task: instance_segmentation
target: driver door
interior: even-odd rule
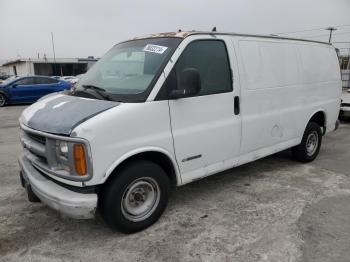
[[[219,39],[211,40],[196,40],[189,43],[177,61],[169,77],[176,75],[178,84],[180,81],[179,77],[184,69],[197,69],[200,75],[201,85],[201,90],[195,96],[169,100],[171,123],[176,157],[182,176],[182,182],[186,183],[198,178],[232,167],[234,164],[234,158],[239,154],[240,141],[241,119],[238,111],[235,112],[235,96],[238,95],[238,90],[235,90],[231,73],[231,66],[225,41]]]
[[[35,79],[32,77],[26,77],[16,81],[11,85],[10,90],[11,100],[17,102],[23,103],[28,102],[32,102],[35,96],[36,96],[35,83]]]

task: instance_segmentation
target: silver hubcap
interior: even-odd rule
[[[312,156],[316,151],[318,146],[318,133],[316,131],[312,131],[308,136],[307,138],[306,145],[306,151],[308,156]]]
[[[138,179],[134,181],[128,186],[124,192],[121,205],[121,209],[124,216],[129,220],[135,222],[141,221],[151,216],[157,207],[159,203],[160,197],[160,189],[158,183],[152,178],[148,177],[144,177]]]
[[[4,96],[0,94],[0,106],[3,106],[5,103],[5,97]]]

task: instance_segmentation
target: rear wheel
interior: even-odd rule
[[[161,167],[154,163],[148,161],[141,160],[131,162],[120,171],[117,175],[103,190],[101,197],[101,213],[107,224],[112,228],[125,233],[131,233],[139,231],[148,227],[158,220],[166,206],[170,189],[170,182],[168,176]]]
[[[6,102],[6,96],[5,95],[0,93],[0,107],[1,107],[5,106]]]
[[[299,161],[302,162],[310,162],[314,160],[317,156],[319,152],[321,146],[322,138],[322,134],[320,126],[317,123],[311,122],[307,124],[301,143],[297,146],[292,148],[292,153],[294,158]]]

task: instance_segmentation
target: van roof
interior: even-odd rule
[[[135,39],[143,39],[161,37],[170,37],[185,38],[191,35],[229,35],[233,36],[254,37],[267,38],[274,39],[289,40],[300,41],[318,43],[322,44],[331,45],[330,43],[325,42],[306,39],[283,37],[276,35],[265,35],[251,34],[235,33],[227,32],[205,31],[198,31],[192,30],[194,31],[187,31],[169,32],[157,33],[143,36],[134,38]]]

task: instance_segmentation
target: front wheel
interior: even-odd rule
[[[150,161],[139,160],[131,162],[120,171],[106,186],[101,194],[101,213],[107,224],[112,228],[125,233],[131,233],[139,231],[148,227],[158,220],[165,208],[168,201],[168,197],[170,189],[170,184],[168,176],[160,166]]]
[[[5,106],[6,102],[6,96],[5,95],[0,93],[0,107],[1,107]]]
[[[292,148],[292,153],[294,158],[299,161],[305,163],[313,161],[317,156],[319,152],[321,146],[322,138],[322,134],[320,126],[316,123],[314,122],[310,122],[307,126],[304,133],[301,143],[299,145]]]

